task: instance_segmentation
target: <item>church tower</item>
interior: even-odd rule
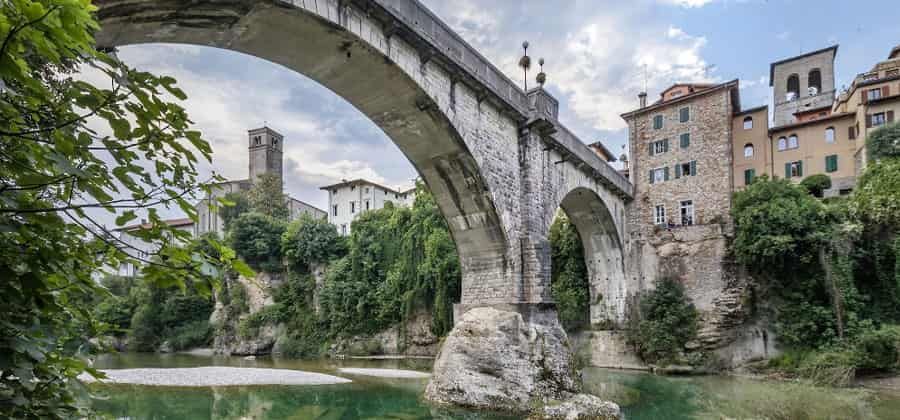
[[[835,98],[834,62],[838,47],[837,45],[782,60],[770,65],[770,85],[773,89],[774,99],[774,123],[776,127],[798,122],[798,117],[813,112],[830,114],[830,110]]]
[[[277,132],[265,126],[261,128],[248,130],[249,152],[249,178],[252,183],[261,175],[268,173],[275,175],[283,186],[283,136]]]

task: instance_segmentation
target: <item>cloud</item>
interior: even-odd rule
[[[783,31],[778,33],[774,36],[778,39],[783,41],[789,39],[791,36],[791,32],[789,31]]]
[[[678,6],[686,8],[697,8],[702,7],[708,4],[713,2],[713,0],[659,0],[661,3],[666,4]]]

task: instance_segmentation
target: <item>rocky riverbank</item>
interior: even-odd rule
[[[208,367],[180,368],[163,368],[115,369],[101,370],[107,377],[98,381],[104,383],[162,386],[199,387],[228,386],[267,385],[323,385],[349,383],[349,379],[318,373],[284,369],[242,368],[233,367],[212,366]],[[87,374],[83,374],[78,378],[85,382],[98,382],[96,378]]]

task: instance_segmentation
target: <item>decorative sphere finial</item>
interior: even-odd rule
[[[536,79],[537,83],[542,87],[546,81],[546,73],[544,73],[543,68],[544,60],[541,56],[541,58],[539,58],[538,62],[540,66],[540,72],[537,74]]]
[[[524,88],[527,92],[527,73],[531,66],[531,60],[527,53],[527,49],[529,45],[528,41],[524,41],[522,44],[523,50],[523,55],[520,59],[518,63],[519,67],[523,69],[525,77],[524,78]]]

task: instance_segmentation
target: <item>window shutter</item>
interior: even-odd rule
[[[890,92],[889,85],[887,85],[882,88],[882,96],[885,97],[889,96],[890,94]]]
[[[663,142],[663,148],[664,152],[668,152],[669,150],[669,141],[668,139],[664,139]]]
[[[786,179],[791,178],[791,164],[792,163],[788,162],[786,163],[785,164],[785,177]]]
[[[680,140],[680,146],[681,148],[685,148],[689,147],[690,143],[690,135],[689,133],[685,133],[681,135]]]
[[[664,181],[668,181],[669,179],[669,167],[665,167],[664,170]]]
[[[694,160],[693,159],[690,163],[690,174],[691,176],[695,176],[696,174],[696,161]]]
[[[652,184],[654,183],[654,170],[650,170],[649,173],[649,183]]]
[[[654,156],[655,152],[655,142],[651,142],[650,144],[649,142],[649,154],[650,156]]]
[[[803,169],[802,160],[797,162],[798,170],[798,175],[799,177],[803,177]]]
[[[747,169],[749,170],[745,170],[745,185],[750,185],[752,182],[755,176],[755,170],[753,169]]]
[[[892,110],[888,110],[886,113],[886,122],[888,123],[892,123],[894,120],[894,111]]]
[[[853,140],[857,137],[856,136],[855,130],[853,126],[849,126],[851,127],[848,127],[848,139]]]
[[[872,126],[872,120],[871,115],[867,114],[866,116],[865,114],[866,128],[871,128]]]
[[[677,179],[681,177],[682,173],[680,164],[676,164],[675,169],[675,178]]]

